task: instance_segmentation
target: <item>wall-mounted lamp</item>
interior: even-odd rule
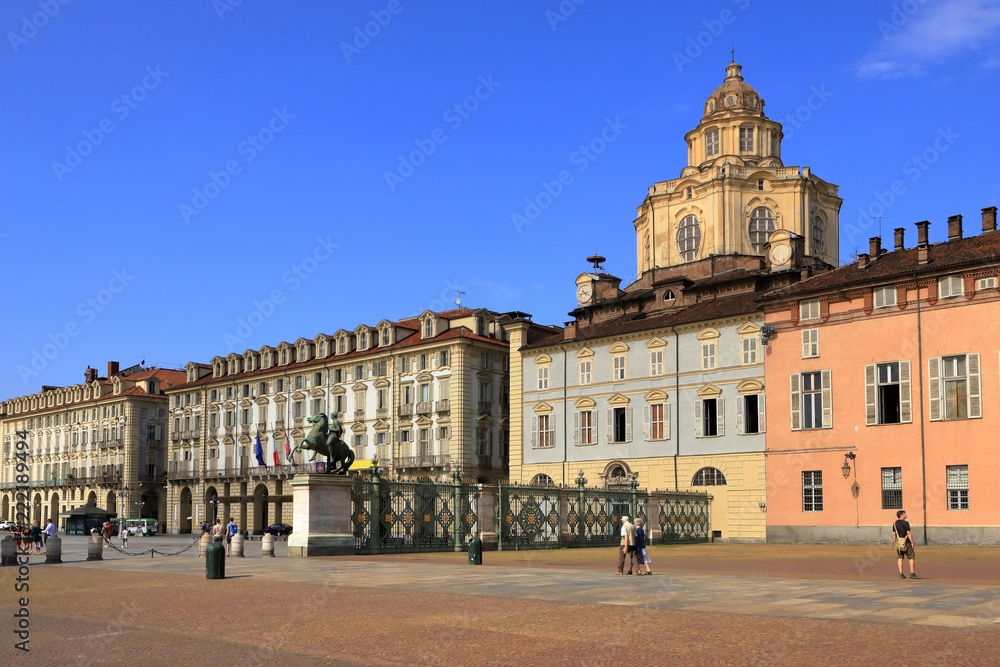
[[[766,502],[761,500],[758,504],[762,512],[766,512],[767,506]]]
[[[851,468],[850,461],[855,460],[856,456],[854,452],[849,452],[845,454],[845,460],[841,469],[844,478],[846,479],[850,476],[851,472]]]
[[[774,325],[766,325],[761,329],[760,336],[762,345],[767,345],[770,339],[775,336],[775,329]]]

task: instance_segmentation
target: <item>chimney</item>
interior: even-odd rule
[[[863,269],[867,267],[869,262],[869,255],[864,253],[860,253],[857,260],[858,268]]]
[[[89,364],[85,371],[85,383],[89,383],[95,381],[97,376],[96,369],[90,368]]]
[[[929,229],[930,221],[922,221],[915,223],[918,231],[918,240],[917,247],[926,247],[928,244]]]
[[[576,337],[577,331],[577,321],[567,322],[566,321],[564,329],[564,339],[571,339]]]
[[[953,215],[948,217],[948,242],[962,239],[962,215]]]
[[[904,238],[905,232],[905,228],[897,228],[894,230],[895,238],[894,251],[900,251],[905,249]]]
[[[995,232],[997,227],[997,206],[987,207],[982,209],[982,233],[985,234]]]
[[[878,258],[881,253],[881,238],[877,236],[875,237],[871,237],[869,241],[870,243],[870,256],[873,260]]]
[[[110,380],[110,378],[119,374],[119,362],[115,361],[108,361],[108,369],[107,376]]]

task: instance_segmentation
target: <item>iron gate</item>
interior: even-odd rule
[[[658,519],[664,542],[703,542],[708,540],[709,520],[709,503],[707,493],[672,493],[660,499]]]
[[[547,548],[560,546],[561,509],[560,488],[549,486],[499,484],[497,490],[496,515],[499,549]]]

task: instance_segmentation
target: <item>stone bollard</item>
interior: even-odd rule
[[[45,543],[46,547],[46,556],[45,563],[61,563],[61,538],[56,534],[49,537]]]
[[[237,534],[232,537],[230,548],[230,553],[231,557],[244,557],[244,539],[241,534]]]
[[[199,541],[199,558],[204,558],[206,554],[208,546],[212,543],[212,537],[210,533],[204,533]]]
[[[262,557],[274,557],[274,535],[267,533],[262,536]]]
[[[94,534],[89,537],[87,561],[99,560],[103,560],[103,548],[104,540],[102,536],[98,534]]]
[[[0,565],[6,566],[9,565],[17,565],[17,546],[15,538],[11,535],[6,535],[0,542]]]

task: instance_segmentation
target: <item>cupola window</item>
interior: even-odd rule
[[[754,152],[754,127],[741,127],[739,130],[739,150],[742,152]]]
[[[705,134],[706,156],[711,157],[717,155],[719,152],[719,130],[710,130]]]
[[[775,227],[772,214],[766,207],[758,207],[752,212],[748,230],[750,242],[755,254],[761,254],[763,250],[763,246],[767,243],[770,235],[775,231]]]
[[[700,245],[701,235],[700,225],[697,219],[694,215],[687,215],[682,221],[677,234],[678,251],[684,261],[691,261],[696,259]]]

